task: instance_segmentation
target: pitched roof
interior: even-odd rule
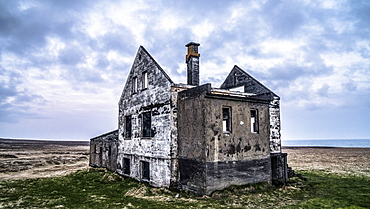
[[[138,51],[137,54],[139,54],[140,50],[144,50],[142,51],[145,52],[150,58],[153,62],[164,75],[169,81],[169,82],[173,84],[174,83],[168,75],[161,67],[156,61],[150,54],[143,46],[140,46]]]
[[[244,86],[244,92],[247,93],[252,93],[257,95],[264,94],[273,94],[274,96],[278,96],[273,92],[249,74],[236,65],[235,65],[223,83],[220,87],[222,89],[230,89],[238,87]]]

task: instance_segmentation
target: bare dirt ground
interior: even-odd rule
[[[89,141],[52,141],[30,140],[12,140],[0,138],[0,180],[9,180],[44,177],[57,176],[65,175],[75,171],[83,169],[88,167],[89,149]],[[332,148],[288,147],[283,147],[283,152],[288,153],[288,164],[295,170],[307,170],[318,169],[327,172],[343,174],[352,174],[370,177],[370,148]]]
[[[308,170],[308,171],[313,169],[320,170],[330,173],[347,174],[370,177],[370,148],[329,148],[321,147],[323,148],[315,147],[314,148],[308,147],[283,147],[282,151],[288,153],[288,162],[289,166],[296,170]]]
[[[83,169],[88,167],[89,141],[52,141],[30,140],[20,140],[0,139],[0,180],[10,180],[31,178],[46,177],[65,175],[78,170]]]

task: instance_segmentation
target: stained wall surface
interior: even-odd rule
[[[277,153],[281,152],[281,135],[280,106],[280,97],[278,96],[262,84],[257,80],[241,69],[237,66],[234,67],[220,88],[225,89],[232,89],[238,87],[244,87],[244,92],[246,93],[253,94],[257,97],[269,99],[271,100],[269,109],[270,119],[270,151],[273,153]]]
[[[180,178],[180,182],[183,188],[203,194],[209,194],[214,191],[225,188],[231,185],[239,185],[260,182],[271,182],[271,169],[269,136],[270,132],[269,125],[269,100],[264,102],[230,97],[226,95],[221,96],[213,94],[210,85],[204,85],[197,88],[189,90],[179,93],[178,108],[178,123],[181,128],[178,129]],[[222,111],[223,107],[228,107],[231,111],[231,131],[227,132],[223,131],[223,120]],[[251,133],[251,119],[250,110],[258,110],[259,129],[258,133]]]

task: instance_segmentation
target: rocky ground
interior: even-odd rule
[[[52,141],[30,140],[18,140],[0,139],[0,180],[7,180],[31,178],[56,176],[65,175],[78,170],[89,167],[88,166],[89,141]]]

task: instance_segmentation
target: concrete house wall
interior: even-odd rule
[[[180,183],[183,188],[189,190],[202,194],[209,194],[216,190],[222,189],[232,185],[240,185],[259,182],[271,182],[271,168],[269,138],[269,100],[258,100],[251,98],[249,99],[232,96],[223,92],[213,92],[209,83],[204,85],[185,91],[179,93],[178,107],[178,121],[179,127],[178,132],[179,154]],[[228,107],[231,111],[231,132],[224,132],[223,128],[222,107]],[[258,133],[252,133],[251,128],[250,109],[258,110],[259,129]]]
[[[270,152],[277,153],[281,152],[281,139],[280,132],[281,128],[280,117],[280,97],[278,96],[250,75],[237,66],[235,65],[223,83],[220,88],[223,89],[231,89],[239,87],[244,87],[244,93],[248,93],[256,95],[259,97],[263,97],[270,100],[270,132]]]

